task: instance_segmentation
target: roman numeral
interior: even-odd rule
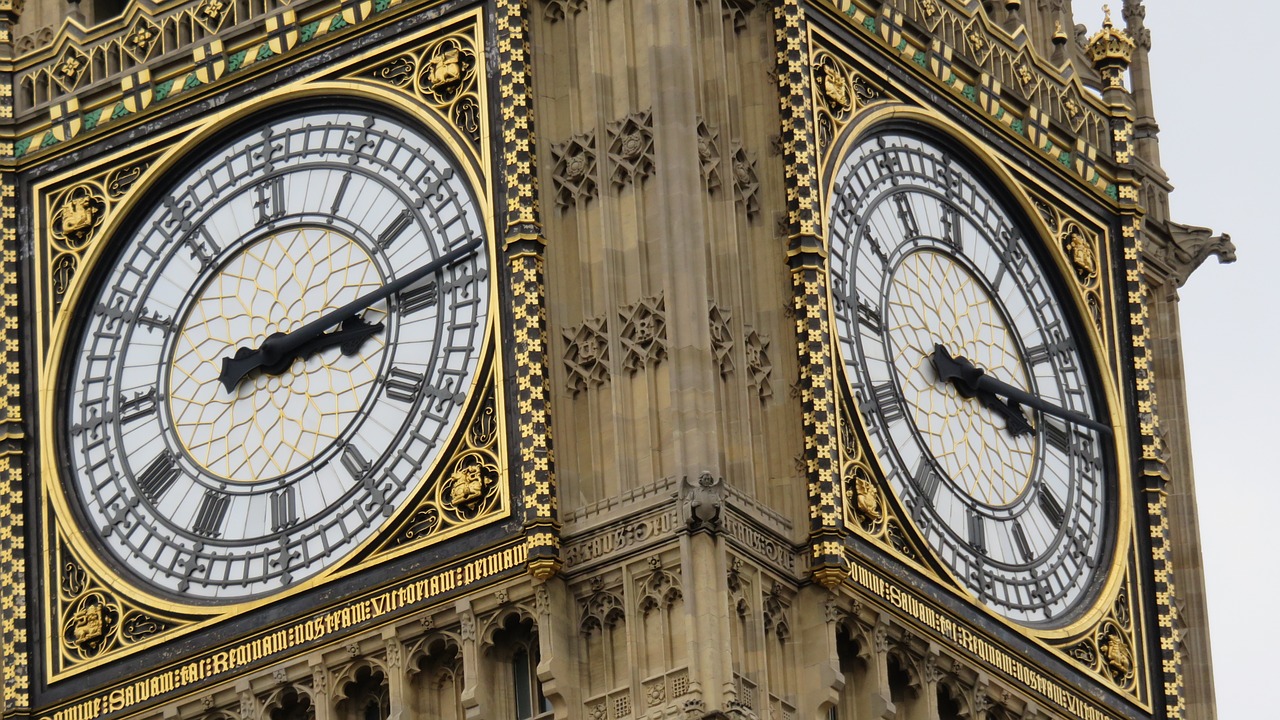
[[[897,398],[896,391],[892,382],[890,381],[872,387],[873,398],[872,403],[887,423],[895,422],[903,417],[903,409]]]
[[[998,291],[1006,274],[1010,271],[1010,267],[1020,268],[1027,263],[1026,255],[1016,246],[1014,238],[1008,231],[1001,229],[1000,238],[1005,244],[1005,249],[1001,254],[1003,260],[992,283],[993,289]]]
[[[127,399],[122,395],[120,399],[118,415],[122,424],[153,414],[157,408],[157,395],[156,388],[152,387],[145,392],[138,392],[131,398]]]
[[[857,314],[859,322],[861,323],[877,334],[882,334],[884,329],[883,325],[883,321],[879,312],[874,308],[860,300],[857,303]]]
[[[931,506],[934,502],[940,483],[940,476],[928,460],[922,458],[912,479],[923,497],[928,499]]]
[[[904,238],[914,238],[919,236],[919,226],[912,207],[909,196],[905,193],[898,193],[894,195],[894,202],[898,211],[898,218],[903,228]]]
[[[165,450],[159,455],[137,476],[136,483],[139,491],[148,501],[155,503],[163,496],[181,474],[174,457],[169,451]]]
[[[1030,365],[1038,365],[1049,360],[1050,356],[1050,352],[1047,346],[1042,345],[1028,348],[1025,354],[1025,358]]]
[[[137,322],[142,325],[154,330],[165,331],[169,331],[173,329],[173,323],[171,318],[161,316],[158,312],[148,313],[144,308],[137,316]]]
[[[277,175],[258,184],[255,188],[257,199],[254,206],[258,211],[257,225],[262,226],[276,221],[283,216],[285,208],[284,203],[284,184],[282,175]]]
[[[438,295],[438,287],[434,281],[401,291],[398,296],[402,313],[410,314],[427,307],[433,306],[437,303]]]
[[[971,509],[966,510],[968,530],[969,544],[976,552],[986,555],[986,529],[983,517]]]
[[[343,175],[339,185],[334,199],[329,210],[331,215],[338,215],[342,203],[349,184],[351,179],[351,173],[349,172]]]
[[[123,308],[123,300],[119,299],[114,306],[100,303],[95,306],[94,312],[107,319],[107,324],[114,329],[119,329],[121,321],[128,322],[134,322],[152,329],[164,331],[173,329],[172,319],[163,317],[158,312],[150,314],[144,309],[137,313]],[[117,337],[119,332],[114,333]]]
[[[371,465],[358,448],[352,445],[346,445],[343,450],[341,461],[343,465],[352,477],[358,479],[363,478]]]
[[[1061,528],[1065,517],[1061,501],[1056,498],[1048,488],[1043,486],[1039,487],[1038,500],[1039,507],[1052,524],[1057,528]]]
[[[388,374],[386,382],[387,389],[386,394],[390,398],[408,403],[413,403],[420,397],[424,380],[424,375],[405,370],[394,366]]]
[[[199,261],[203,269],[207,269],[213,265],[220,248],[202,225],[197,232],[187,235],[183,241],[191,253],[192,258]]]
[[[386,249],[408,228],[413,219],[413,212],[406,208],[399,213],[392,221],[381,233],[378,238],[377,243],[381,248]]]
[[[1060,427],[1042,416],[1041,427],[1043,434],[1046,443],[1055,448],[1065,455],[1069,455],[1071,443],[1069,434],[1065,428]]]
[[[1034,558],[1031,548],[1022,527],[1017,520],[1012,521],[1011,532],[1016,546],[1020,554],[1024,561],[1030,563]]]
[[[296,497],[295,487],[287,486],[276,492],[271,494],[272,530],[278,532],[297,524]]]
[[[230,504],[230,496],[213,490],[206,490],[200,502],[192,529],[192,533],[204,537],[215,538],[220,536]]]
[[[960,219],[954,207],[944,203],[942,207],[941,221],[943,226],[944,235],[943,240],[957,250],[963,250],[963,242]]]
[[[864,233],[865,241],[871,249],[873,253],[880,261],[883,267],[889,266],[889,258],[887,254],[884,250],[881,244],[872,234],[869,228],[865,228]]]
[[[1074,341],[1070,337],[1063,338],[1060,330],[1056,329],[1052,332],[1054,339],[1048,343],[1028,348],[1025,355],[1026,360],[1033,365],[1037,365],[1047,361],[1056,355],[1059,363],[1066,368],[1070,368],[1074,365],[1072,361],[1075,348]]]

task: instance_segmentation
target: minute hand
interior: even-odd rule
[[[323,334],[326,329],[352,318],[369,306],[402,290],[472,254],[483,242],[483,238],[477,238],[465,244],[375,290],[369,292],[287,334],[274,335],[265,339],[257,349],[242,348],[232,357],[223,357],[219,379],[229,392],[233,391],[243,377],[255,369],[277,366],[283,358],[292,358],[313,340]]]
[[[1113,430],[1108,426],[1082,414],[1053,404],[1039,397],[997,379],[989,375],[962,356],[951,357],[943,346],[937,344],[933,357],[934,365],[942,380],[948,380],[954,383],[958,389],[968,389],[970,393],[983,390],[1004,397],[1013,402],[1033,408],[1042,412],[1097,431],[1109,436]]]

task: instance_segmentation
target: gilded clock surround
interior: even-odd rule
[[[1169,548],[1167,481],[1154,399],[1146,275],[1142,261],[1142,209],[1137,207],[1138,183],[1128,171],[1134,152],[1132,113],[1114,102],[1109,108],[1063,79],[1050,62],[971,3],[926,0],[878,4],[856,0],[808,5],[796,2],[768,8],[734,1],[724,17],[726,32],[749,33],[764,15],[772,14],[779,55],[774,65],[782,97],[780,134],[774,146],[783,158],[738,152],[737,130],[717,116],[718,128],[702,123],[696,132],[725,155],[705,178],[710,199],[717,196],[710,179],[738,182],[729,161],[741,154],[754,176],[756,201],[766,214],[779,205],[769,176],[786,165],[787,209],[780,222],[794,282],[787,322],[795,325],[796,337],[771,326],[772,344],[752,326],[741,324],[742,310],[732,296],[717,297],[710,319],[717,374],[726,385],[749,369],[732,365],[751,357],[751,333],[768,348],[764,368],[771,368],[777,392],[758,395],[763,407],[794,402],[802,406],[808,442],[801,460],[810,510],[808,532],[797,570],[835,588],[825,603],[827,627],[854,628],[870,661],[886,652],[905,665],[920,688],[969,688],[975,695],[962,706],[975,715],[1001,699],[998,685],[1029,693],[1050,708],[1072,688],[1052,685],[1061,676],[1056,657],[1143,709],[1150,709],[1159,697],[1170,718],[1180,715],[1183,690],[1171,580],[1167,567]],[[1015,188],[1051,176],[1073,191],[1026,192],[1029,200],[1020,197],[1021,210],[1044,221],[1041,234],[1053,244],[1062,276],[1075,279],[1080,310],[1096,320],[1095,346],[1103,365],[1122,387],[1132,377],[1138,386],[1138,424],[1149,524],[1138,523],[1116,541],[1128,550],[1117,554],[1111,582],[1102,592],[1090,617],[1058,635],[1040,633],[1032,642],[1049,652],[1010,673],[1011,665],[988,660],[1008,636],[1027,636],[1025,630],[999,621],[994,635],[989,617],[966,625],[968,611],[956,613],[958,592],[919,595],[910,611],[858,579],[867,561],[858,544],[863,538],[893,561],[946,587],[948,574],[933,562],[885,486],[878,483],[864,440],[848,420],[857,416],[833,371],[834,358],[820,347],[831,334],[830,323],[823,319],[827,280],[822,252],[822,194],[816,181],[834,138],[851,137],[849,127],[869,122],[868,107],[902,108],[924,103],[923,95],[901,79],[906,75],[953,100],[963,114],[986,129],[981,133],[944,123],[946,132],[976,145],[990,142],[992,129],[1000,140],[1040,159],[1034,178],[1012,166],[1005,179]],[[558,339],[547,331],[547,246],[560,238],[545,239],[539,207],[539,158],[533,130],[535,85],[529,72],[531,37],[545,42],[547,29],[598,17],[602,10],[592,3],[497,3],[495,38],[482,40],[478,16],[470,33],[454,35],[452,21],[443,21],[344,77],[384,99],[400,97],[437,115],[451,127],[458,154],[465,148],[487,168],[491,147],[509,169],[505,181],[496,183],[494,209],[503,233],[494,263],[506,262],[512,300],[509,354],[494,355],[494,371],[514,384],[503,401],[498,379],[483,381],[492,394],[476,400],[477,423],[463,436],[446,479],[376,547],[367,549],[374,555],[401,557],[418,547],[416,536],[442,502],[468,507],[478,477],[485,489],[494,467],[504,474],[505,441],[484,443],[486,408],[515,405],[516,411],[496,416],[513,419],[510,472],[521,479],[512,491],[525,525],[529,567],[538,577],[550,579],[535,593],[511,582],[472,609],[452,611],[436,608],[423,621],[428,633],[401,647],[398,640],[381,643],[368,634],[348,642],[338,634],[325,636],[356,660],[312,672],[261,649],[275,647],[275,639],[255,638],[252,648],[228,642],[221,650],[240,658],[255,658],[255,669],[276,663],[270,677],[311,696],[315,703],[338,701],[365,658],[389,673],[428,653],[427,646],[445,639],[463,655],[468,645],[492,643],[504,616],[493,608],[520,607],[521,616],[542,626],[551,619],[548,608],[563,600],[582,604],[583,632],[588,641],[607,635],[611,625],[636,620],[639,612],[680,603],[679,592],[696,593],[691,584],[681,588],[681,559],[668,555],[649,571],[662,571],[667,591],[645,605],[633,605],[628,583],[613,575],[585,578],[600,562],[582,563],[587,542],[570,521],[567,545],[562,549],[558,486],[550,439],[550,405],[560,401],[550,380],[559,362],[548,358],[548,345]],[[112,90],[104,88],[109,79],[95,75],[89,61],[110,44],[98,36],[70,43],[44,66],[23,66],[22,72],[44,73],[57,100],[50,105],[48,124],[25,124],[17,137],[0,137],[0,151],[29,166],[76,151],[86,141],[126,130],[156,113],[197,102],[211,83],[222,89],[250,83],[285,58],[309,58],[322,47],[371,28],[405,9],[403,2],[312,3],[252,16],[232,4],[203,0],[160,20],[143,14],[131,18],[120,38],[127,43],[127,76]],[[112,195],[110,172],[126,178],[129,170],[121,158],[110,160],[64,184],[46,183],[35,208],[50,251],[44,262],[40,318],[73,309],[76,274],[92,260],[93,241],[129,206],[131,194]],[[759,607],[771,638],[804,631],[799,615],[809,589],[784,573],[755,569],[770,559],[748,540],[733,502],[745,502],[732,486],[734,479],[709,478],[707,498],[722,486],[728,493],[723,516],[698,525],[709,533],[723,533],[736,556],[725,574],[743,618]],[[178,613],[153,613],[141,624],[134,620],[127,640],[121,630],[119,598],[102,595],[103,579],[68,571],[69,582],[55,614],[66,618],[63,651],[77,653],[94,645],[94,637],[109,638],[118,647],[148,648],[166,641],[143,638],[150,628],[175,623],[187,637],[210,622]],[[172,51],[164,31],[176,22],[221,31],[257,24],[253,32],[202,39],[194,49],[194,64],[178,73],[156,61]],[[203,700],[190,699],[183,715],[200,706],[230,718],[280,707],[282,690],[229,694],[229,684]],[[0,203],[5,244],[6,304],[17,307],[16,253],[14,184],[6,169],[0,169]],[[636,323],[627,331],[609,306],[608,330],[632,344],[604,340],[633,350],[630,366],[624,370],[620,356],[614,373],[645,372],[648,363],[673,364],[670,345],[635,344]],[[5,657],[17,661],[6,665],[6,704],[26,702],[23,632],[3,631]],[[985,666],[995,682],[971,681],[945,659],[922,649],[921,638],[971,653],[974,666]],[[642,703],[685,696],[692,674],[687,670],[645,680]],[[484,47],[495,47],[499,71],[489,77],[500,113],[471,122],[467,113],[488,108],[483,65],[467,64],[485,56]],[[20,550],[12,561],[21,566],[21,538],[21,513],[9,513],[14,522],[0,529],[0,551]],[[598,178],[616,177],[618,159],[630,157],[617,142],[600,147]],[[649,318],[661,297],[648,291],[632,293],[618,309],[633,318],[643,305]],[[20,483],[25,465],[17,445],[0,460],[1,480]],[[161,673],[115,687],[137,700],[144,699],[168,675]],[[920,607],[958,621],[968,634],[929,634],[936,628]],[[75,677],[81,670],[106,666],[115,650],[107,647],[99,664],[70,659],[62,678]],[[897,74],[867,64],[866,47],[899,60]],[[665,183],[671,168],[661,165],[639,174],[633,185]],[[21,627],[25,607],[9,602],[0,606],[0,617]],[[17,353],[19,317],[6,318],[7,351]],[[613,696],[591,698],[584,708],[605,714],[619,700]],[[1164,657],[1147,657],[1149,627],[1158,628]],[[1157,586],[1154,605],[1144,595],[1152,579],[1141,574],[1143,564],[1154,564]],[[1066,716],[1086,715],[1088,697],[1056,708]],[[799,383],[793,384],[788,347],[798,338]],[[85,704],[67,707],[67,718],[98,716],[100,711]],[[670,142],[669,125],[654,128],[647,141],[659,145]],[[201,672],[200,657],[172,669],[194,678]],[[629,118],[649,106],[642,101],[604,119]],[[1100,218],[1118,209],[1129,214],[1114,228]],[[669,287],[663,310],[668,327],[675,319]],[[63,542],[48,553],[78,561]],[[6,85],[0,85],[0,112],[12,105]],[[11,383],[12,418],[19,423],[16,384]],[[525,559],[509,555],[500,565],[505,573]],[[1138,499],[1127,504],[1125,513],[1141,517]],[[875,621],[876,608],[887,609],[894,619]],[[148,163],[166,161],[155,156],[139,160],[138,176]],[[333,613],[355,616],[353,607],[332,606]],[[920,26],[934,33],[933,42],[921,42]],[[22,585],[5,590],[7,596],[23,597]],[[481,503],[506,502],[505,496],[487,495]],[[749,697],[750,688],[739,679],[739,698]],[[639,567],[627,569],[638,579],[651,577]],[[825,14],[832,24],[811,23],[815,14]],[[70,297],[54,290],[57,282],[74,291]],[[104,702],[104,712],[132,712]],[[1166,680],[1162,687],[1148,678],[1161,672]],[[1113,292],[1123,271],[1125,288],[1117,295]],[[502,140],[489,137],[490,128],[501,128]],[[1125,267],[1117,269],[1110,258],[1125,257]],[[55,249],[62,262],[57,269],[51,262]],[[10,377],[17,372],[16,358],[8,364]],[[177,139],[160,136],[156,148]],[[600,620],[587,631],[587,619],[597,616]],[[632,182],[613,190],[629,194]],[[47,331],[33,344],[43,349]],[[437,634],[430,622],[449,626]],[[1037,687],[1033,673],[1049,680]],[[20,428],[8,435],[15,441],[22,436]],[[565,698],[562,679],[556,703]],[[257,672],[255,690],[267,674]],[[666,519],[648,526],[666,528]],[[991,156],[993,167],[1005,167]],[[315,85],[311,80],[293,86]]]
[[[1093,308],[1102,303],[1102,289],[1112,284],[1096,276],[1104,270],[1098,268],[1087,284],[1081,283],[1070,247],[1069,231],[1075,230],[1096,244],[1104,234],[1098,228],[1085,235],[1088,224],[1084,219],[1070,220],[1069,209],[1058,209],[1027,193],[1001,162],[964,130],[934,113],[909,106],[874,107],[859,115],[846,131],[843,141],[824,157],[828,167],[842,156],[840,148],[850,146],[871,129],[888,123],[909,121],[919,123],[960,144],[990,171],[994,171],[1015,199],[1017,210],[1034,226],[1037,236],[1049,246],[1056,272],[1076,281],[1070,300],[1081,317],[1096,318]],[[1116,608],[1131,602],[1124,589],[1124,576],[1132,572],[1134,532],[1128,513],[1119,512],[1113,534],[1112,566],[1102,576],[1106,578],[1104,587],[1099,591],[1091,609],[1063,628],[1055,630],[1023,630],[1048,646],[1061,648],[1065,655],[1108,683],[1131,692],[1139,699],[1148,697],[1148,690],[1141,681],[1141,673],[1126,672],[1119,680],[1098,661],[1099,652],[1078,652],[1082,645],[1096,648],[1106,641],[1098,634],[1123,638],[1127,648],[1132,648],[1143,632],[1131,623],[1116,621]],[[855,522],[849,526],[897,550],[907,560],[945,579],[951,572],[932,559],[926,549],[921,556],[912,557],[911,544],[894,536],[892,524],[869,522],[867,513],[855,510],[846,516]],[[1114,389],[1116,366],[1111,352],[1115,342],[1106,340],[1099,322],[1088,325],[1086,330],[1096,366],[1104,370],[1101,376],[1110,415],[1123,428],[1123,408]],[[841,459],[850,474],[842,475],[846,497],[871,500],[864,475],[876,473],[871,462],[857,454],[852,461]],[[1133,506],[1126,469],[1132,465],[1125,443],[1118,439],[1116,447],[1120,474],[1115,483],[1120,507]],[[910,528],[909,515],[893,500],[894,492],[882,484],[874,494],[884,496],[891,509],[885,516],[903,527]],[[842,388],[841,426],[853,425],[852,435],[866,437],[855,412],[849,415],[855,400]]]
[[[79,534],[62,529],[72,521],[69,506],[58,492],[49,493],[47,516],[50,535],[49,571],[59,590],[45,602],[63,630],[50,636],[46,652],[59,659],[51,678],[57,679],[110,662],[116,656],[167,641],[276,598],[211,609],[136,592],[122,593],[110,567],[100,561]],[[233,106],[217,115],[201,119],[196,132],[169,133],[151,146],[163,151],[132,152],[105,160],[97,174],[45,182],[37,189],[50,248],[40,296],[61,314],[53,312],[44,372],[51,376],[59,363],[69,318],[64,311],[77,306],[84,268],[91,268],[116,227],[127,217],[145,187],[210,134],[235,125],[246,110]],[[510,503],[505,477],[505,418],[497,411],[503,394],[491,370],[482,372],[462,425],[448,445],[454,449],[431,470],[438,478],[416,505],[398,514],[397,527],[361,552],[372,562],[401,556],[407,551],[443,540],[509,515]],[[359,83],[359,77],[377,76],[389,63],[356,60],[334,77],[343,83],[306,79],[275,93],[280,98],[337,93],[390,103],[388,92],[407,92],[420,103],[418,117],[425,125],[453,130],[437,131],[457,157],[463,158],[472,187],[485,188],[472,169],[488,152],[477,143],[476,127],[485,121],[479,98],[486,96],[482,78],[474,74],[474,54],[481,38],[473,16],[444,30],[428,29],[405,41],[408,48],[417,43],[424,49],[392,59],[399,67],[421,61],[427,81],[444,73],[429,58],[465,58],[469,71],[448,83],[454,95],[444,98],[420,91],[426,80],[405,91],[397,84]],[[363,565],[333,573],[326,572],[286,592],[287,596],[315,586],[330,576],[340,577]],[[45,465],[57,466],[51,441],[44,442]],[[487,365],[502,365],[489,349]],[[42,435],[52,439],[54,431],[48,427]],[[44,383],[48,396],[55,383]],[[53,413],[43,413],[46,424]]]

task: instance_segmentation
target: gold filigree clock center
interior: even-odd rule
[[[966,268],[944,253],[925,249],[908,255],[894,273],[889,293],[888,320],[894,351],[893,361],[914,422],[942,470],[972,498],[993,508],[1011,505],[1026,491],[1035,465],[1034,440],[1029,436],[1013,437],[1000,426],[1000,421],[973,399],[961,396],[954,386],[939,383],[929,359],[937,342],[970,359],[995,378],[1024,389],[1030,387],[1013,333],[985,287]]]
[[[335,348],[295,361],[280,375],[259,374],[227,394],[219,381],[219,359],[244,346],[257,346],[272,333],[289,331],[383,284],[369,253],[352,239],[325,227],[296,227],[272,233],[247,246],[215,274],[189,308],[171,355],[168,396],[176,433],[190,457],[211,473],[232,482],[251,483],[290,472],[311,461],[341,436],[375,386],[386,336],[377,334],[350,356]],[[371,322],[383,321],[386,312],[376,306],[366,312]]]

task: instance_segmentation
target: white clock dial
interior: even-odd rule
[[[980,601],[1004,616],[1028,624],[1056,625],[1069,621],[1094,589],[1106,552],[1107,504],[1112,496],[1110,441],[1103,431],[1080,423],[1105,421],[1100,385],[1086,364],[1072,314],[1010,212],[959,158],[932,140],[887,131],[859,144],[841,161],[830,206],[830,259],[833,305],[842,361],[868,436],[886,478],[936,554]],[[1064,420],[985,393],[976,394],[939,374],[934,357],[939,348],[976,366],[988,376],[1074,414],[1077,420]]]
[[[392,116],[354,108],[272,119],[169,178],[130,236],[120,240],[82,304],[84,322],[70,339],[63,423],[71,492],[100,543],[146,587],[186,599],[228,603],[271,593],[316,575],[362,546],[427,479],[461,414],[476,375],[488,322],[490,294],[483,215],[461,170],[428,134]],[[228,380],[223,362],[261,348],[269,337],[301,337],[310,324],[457,250],[473,247],[458,259],[388,297],[369,302],[285,357]]]

